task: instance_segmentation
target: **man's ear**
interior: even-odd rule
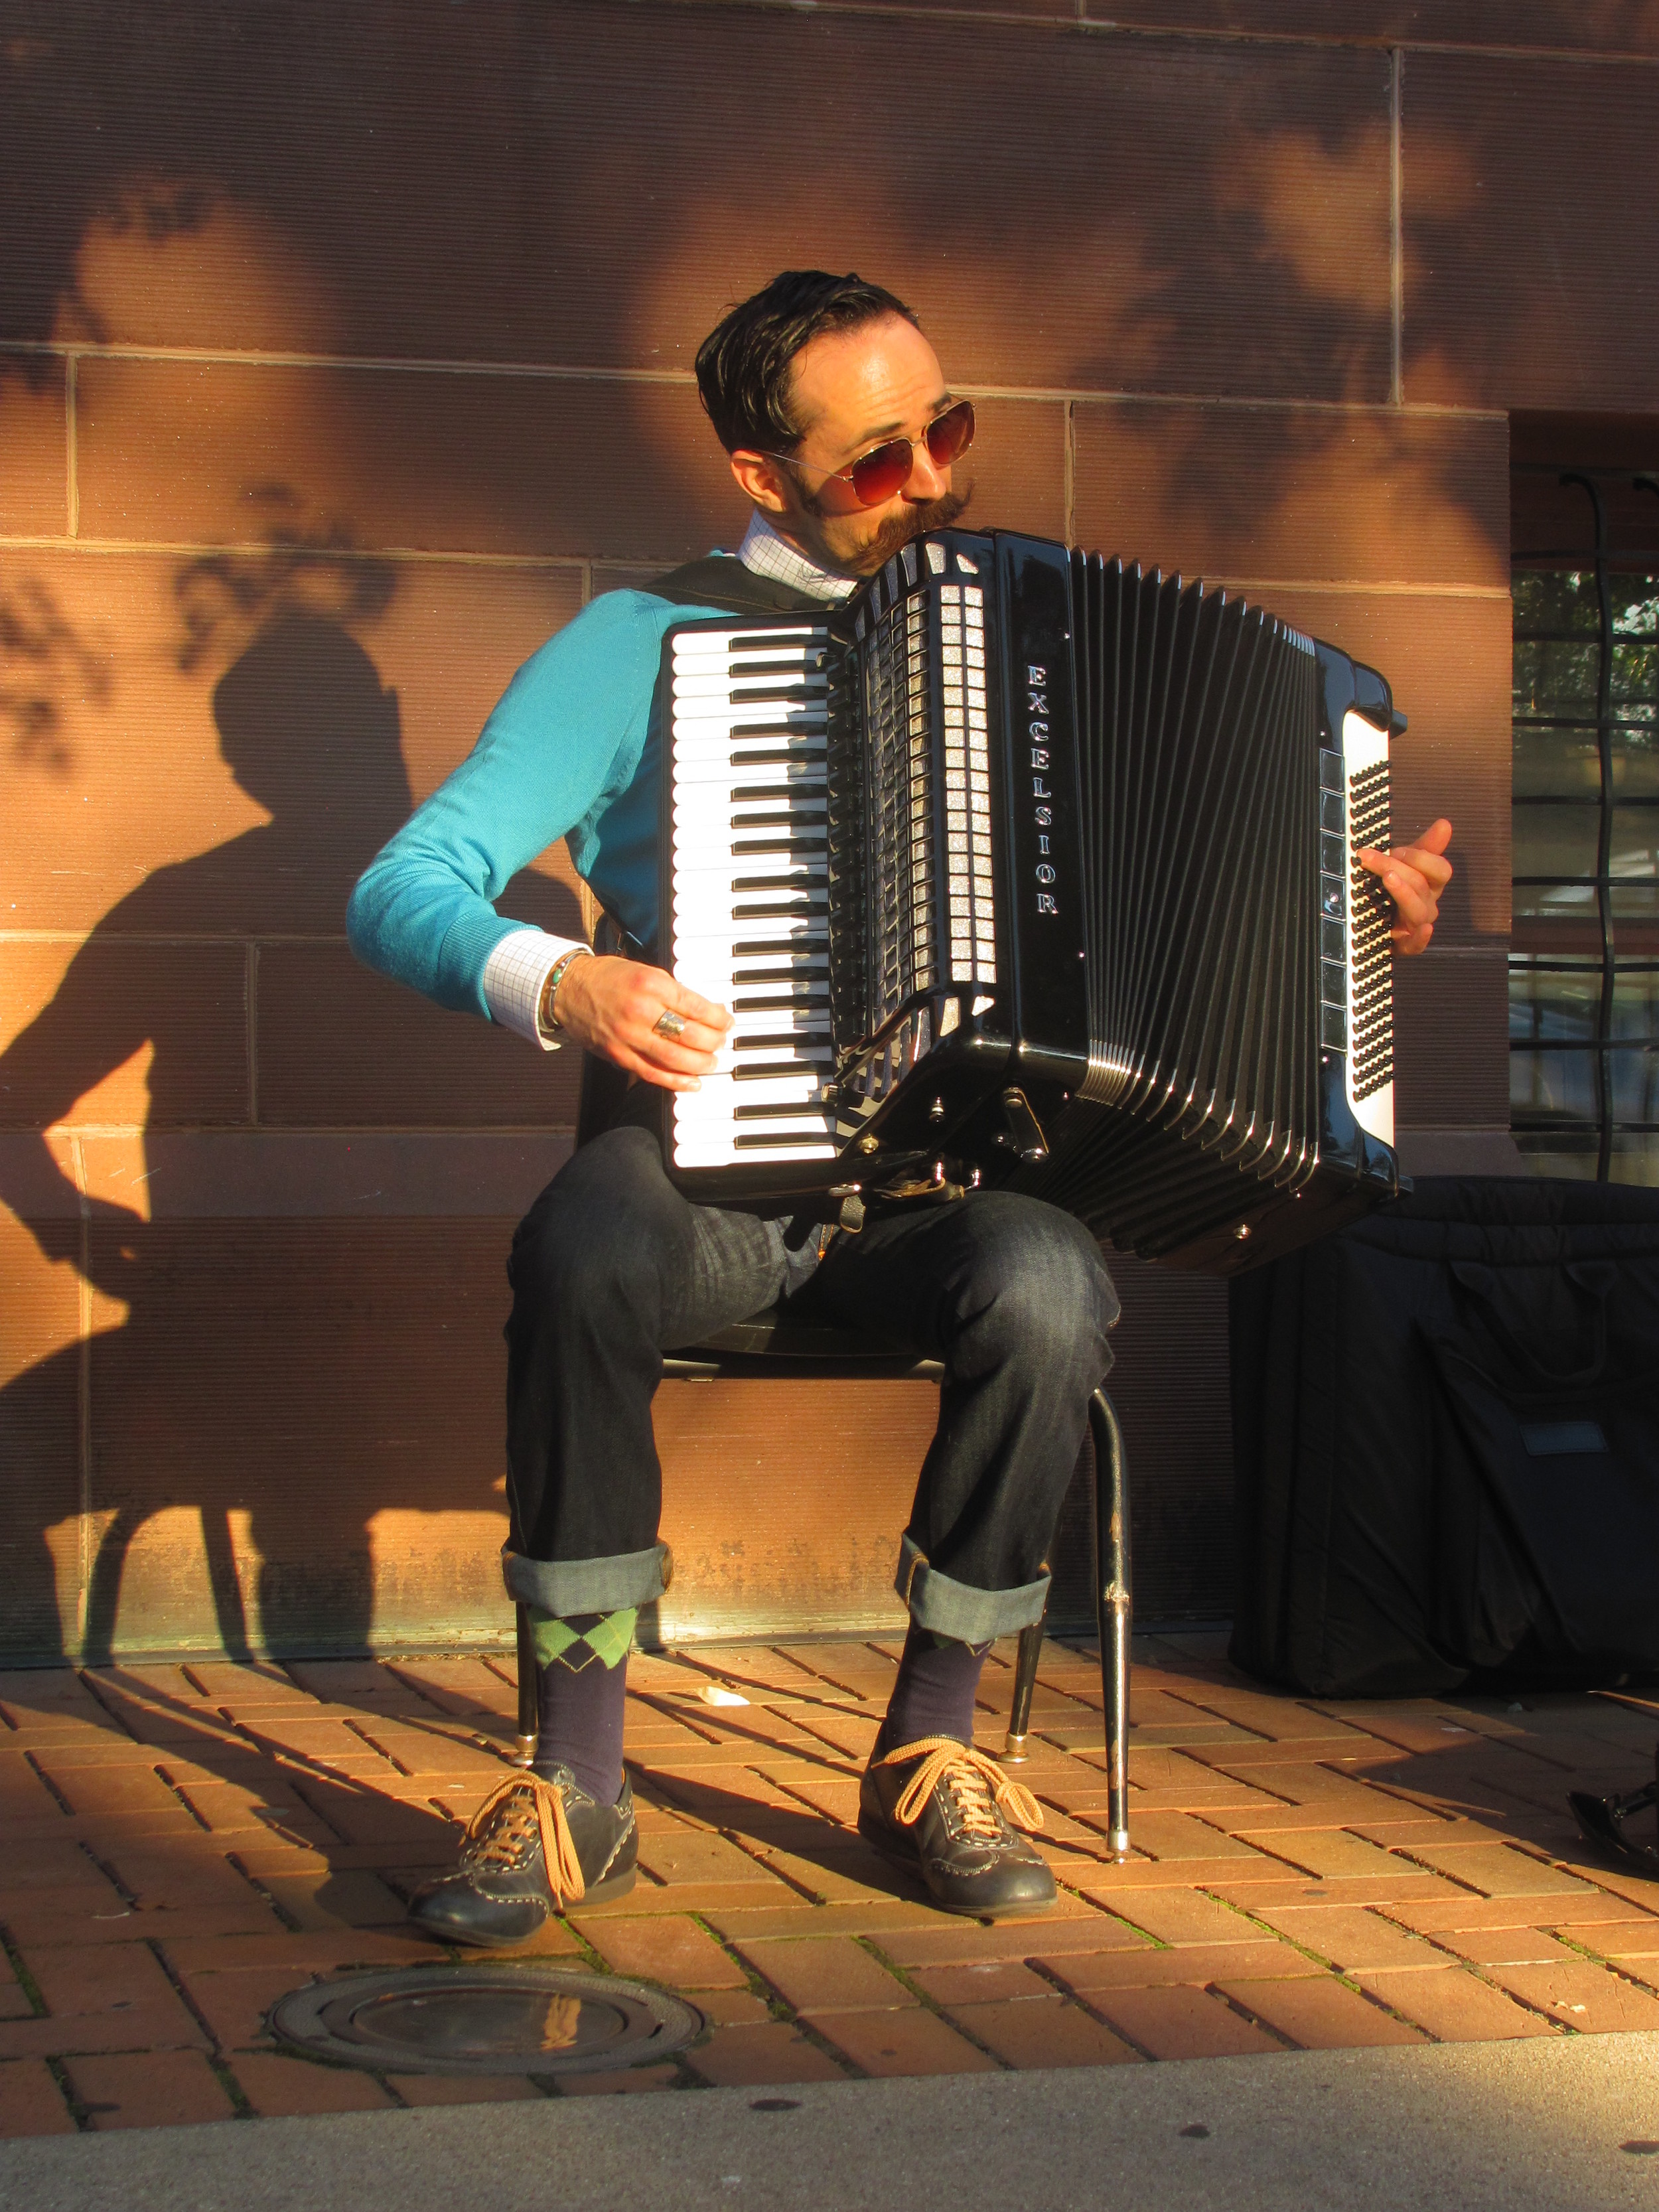
[[[773,515],[788,513],[791,505],[787,478],[775,459],[751,449],[738,449],[729,455],[731,471],[740,489],[755,506]]]

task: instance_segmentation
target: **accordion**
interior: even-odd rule
[[[1227,1274],[1326,1231],[1400,1187],[1393,1141],[1390,902],[1355,855],[1389,841],[1389,740],[1405,727],[1380,674],[1228,593],[1019,535],[942,531],[907,544],[843,606],[805,615],[684,620],[665,634],[658,708],[664,744],[660,957],[684,983],[731,1008],[735,1023],[716,1073],[665,1109],[665,1165],[688,1198],[857,1223],[866,1202],[1009,1187],[1060,1205],[1120,1249]]]

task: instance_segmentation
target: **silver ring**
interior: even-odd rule
[[[654,1033],[667,1040],[676,1040],[684,1033],[686,1024],[683,1018],[671,1009],[665,1009],[653,1026]]]

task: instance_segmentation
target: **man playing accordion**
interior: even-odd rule
[[[910,1621],[889,1707],[860,1787],[860,1830],[946,1909],[985,1917],[1042,1910],[1056,1894],[1048,1867],[1022,1831],[1036,1808],[973,1744],[975,1692],[987,1647],[1041,1618],[1048,1590],[1047,1554],[1119,1307],[1095,1241],[1074,1218],[1036,1199],[984,1189],[942,1205],[871,1206],[859,1234],[793,1233],[789,1221],[686,1202],[664,1172],[659,1094],[696,1091],[732,1026],[729,1012],[679,983],[656,959],[661,735],[652,707],[665,628],[690,616],[821,611],[847,598],[901,546],[961,514],[969,495],[954,479],[975,424],[908,307],[858,276],[787,271],[725,316],[696,356],[702,398],[753,514],[738,553],[711,556],[647,588],[602,595],[518,672],[469,757],[375,859],[353,895],[348,927],[358,956],[442,1003],[509,1026],[544,1051],[569,1040],[629,1079],[611,1125],[582,1146],[526,1214],[510,1255],[507,1588],[531,1612],[538,1668],[540,1732],[534,1768],[504,1783],[471,1824],[457,1869],[415,1899],[413,1918],[439,1938],[492,1947],[527,1941],[553,1913],[621,1893],[635,1879],[635,1822],[623,1763],[623,1686],[636,1613],[665,1588],[651,1405],[665,1352],[775,1304],[878,1331],[945,1364],[939,1415],[901,1546],[898,1584]],[[597,952],[498,917],[492,904],[515,873],[558,838],[637,957]],[[1450,825],[1438,822],[1415,847],[1367,857],[1395,900],[1396,950],[1420,952],[1432,933]]]

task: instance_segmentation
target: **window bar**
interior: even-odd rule
[[[1611,1180],[1613,1136],[1613,1086],[1608,1050],[1614,1018],[1615,945],[1611,884],[1613,778],[1612,726],[1613,628],[1605,503],[1596,482],[1588,474],[1571,471],[1561,477],[1561,483],[1583,489],[1591,501],[1595,532],[1595,568],[1599,616],[1599,647],[1596,719],[1601,785],[1595,889],[1601,940],[1602,971],[1595,1064],[1599,1133],[1596,1181],[1605,1183]]]

